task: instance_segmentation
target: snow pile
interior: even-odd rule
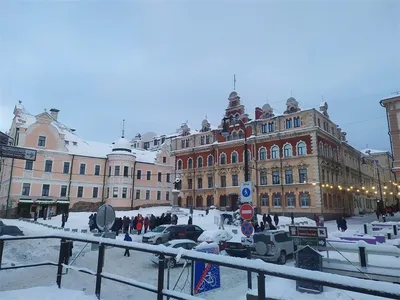
[[[212,243],[210,242],[218,243],[222,241],[227,241],[233,238],[233,234],[225,230],[207,230],[202,233],[198,239],[199,242],[203,242]]]
[[[60,290],[57,286],[44,286],[40,287],[37,287],[19,290],[8,291],[4,291],[0,292],[0,299],[5,300],[55,300],[53,299],[62,300],[96,300],[97,298],[93,295],[85,295],[83,291],[70,290],[61,288]]]

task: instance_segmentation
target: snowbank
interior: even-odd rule
[[[94,295],[85,295],[83,291],[70,290],[61,288],[60,290],[57,286],[43,286],[39,287],[17,290],[0,292],[0,299],[5,300],[55,300],[53,299],[62,300],[72,300],[70,299],[79,300],[98,300]]]

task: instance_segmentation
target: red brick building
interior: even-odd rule
[[[178,137],[172,140],[172,152],[176,159],[176,172],[182,179],[181,205],[203,208],[213,205],[231,210],[237,210],[240,191],[240,183],[244,181],[244,142],[247,137],[249,164],[249,176],[253,186],[253,202],[264,212],[304,215],[324,214],[326,218],[352,214],[364,211],[374,211],[376,204],[372,194],[365,193],[357,193],[352,189],[360,188],[366,182],[370,182],[371,188],[377,182],[371,169],[355,170],[356,166],[349,166],[347,161],[351,161],[350,155],[360,158],[365,155],[347,144],[346,135],[329,117],[327,103],[322,103],[319,109],[301,110],[295,98],[291,97],[286,102],[286,111],[281,115],[275,116],[270,105],[266,104],[261,108],[256,108],[254,121],[247,115],[237,93],[233,91],[229,96],[225,116],[230,136],[224,137],[221,133],[224,121],[217,127],[212,127],[207,119],[203,121],[200,130],[194,130],[185,123],[181,126]],[[348,183],[349,169],[360,175],[359,185]],[[364,201],[358,201],[356,197],[361,197]]]

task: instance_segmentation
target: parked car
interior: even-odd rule
[[[0,236],[6,235],[13,236],[24,236],[23,232],[16,226],[9,226],[5,225],[0,227]]]
[[[142,240],[143,243],[156,244],[156,245],[164,243],[168,241],[169,239],[169,233],[170,233],[169,229],[172,225],[161,225],[157,227],[152,231],[148,232],[143,235]]]
[[[164,242],[164,246],[174,248],[181,248],[185,249],[190,250],[194,249],[197,245],[193,240],[185,239],[178,239],[176,240],[172,240],[165,243]],[[183,265],[185,262],[185,260],[181,260],[177,262],[175,258],[166,256],[165,259],[165,264],[171,268],[173,268],[177,265]],[[158,254],[156,254],[152,256],[151,261],[158,266],[159,262]]]
[[[6,226],[0,219],[0,227]]]
[[[228,255],[235,257],[239,257],[244,258],[248,257],[252,250],[253,246],[254,245],[250,242],[244,242],[245,237],[241,238],[241,236],[240,235],[236,235],[230,240],[225,242],[224,245],[224,249]]]
[[[188,239],[193,241],[197,241],[198,237],[205,231],[203,229],[196,225],[173,225],[168,228],[169,232],[169,240],[180,239]]]
[[[252,257],[261,259],[265,261],[272,262],[276,262],[280,264],[285,264],[288,256],[293,255],[294,251],[294,246],[292,238],[288,234],[288,232],[281,230],[271,230],[267,231],[261,232],[253,234],[254,247],[252,251]]]

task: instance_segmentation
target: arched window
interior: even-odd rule
[[[279,158],[279,147],[277,146],[272,146],[271,149],[271,158],[274,159],[275,159]]]
[[[209,155],[207,161],[207,166],[213,166],[214,161],[214,157],[211,155]]]
[[[300,194],[300,206],[303,207],[309,207],[310,205],[310,197],[309,193],[304,193],[304,192]]]
[[[302,142],[302,141],[297,144],[297,148],[296,153],[297,151],[297,156],[303,156],[307,154],[306,146],[305,142]]]
[[[238,138],[241,139],[245,138],[244,137],[244,134],[242,130],[239,130],[238,134]]]
[[[203,158],[201,157],[199,157],[197,161],[197,167],[199,168],[203,167]]]
[[[178,160],[177,165],[177,169],[180,170],[182,169],[182,160]]]
[[[252,157],[251,155],[251,151],[249,150],[247,150],[247,160],[250,161]]]
[[[225,165],[226,163],[226,154],[224,153],[223,152],[220,156],[220,165]]]
[[[239,114],[236,114],[235,117],[235,124],[239,124],[240,123],[240,119]]]
[[[231,156],[231,163],[233,164],[238,163],[238,153],[235,151],[234,151]]]
[[[267,194],[262,194],[261,197],[261,206],[269,206],[269,195]]]
[[[328,157],[328,153],[329,155],[328,150],[328,146],[326,143],[324,146],[324,156],[327,157]]]
[[[287,144],[285,145],[284,146],[283,151],[284,157],[291,157],[293,155],[293,151],[292,146],[291,144]]]
[[[260,148],[259,153],[259,160],[261,161],[265,161],[267,158],[267,152],[265,148]]]
[[[338,159],[337,150],[335,149],[333,149],[333,154],[332,152],[333,158],[334,161],[338,161]]]
[[[276,207],[281,207],[281,195],[279,193],[275,193],[273,196],[273,206]]]
[[[235,131],[233,131],[232,134],[232,140],[237,140],[238,138],[237,132]]]
[[[194,159],[190,158],[188,160],[188,168],[191,169],[193,168],[193,160]]]

